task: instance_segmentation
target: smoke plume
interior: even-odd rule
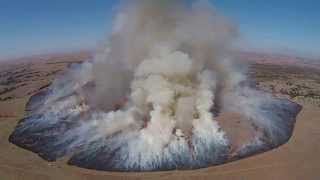
[[[195,1],[192,5],[182,0],[133,0],[122,4],[115,15],[111,34],[104,46],[98,49],[94,59],[72,67],[69,71],[56,79],[45,93],[34,100],[32,115],[20,122],[10,140],[14,143],[36,152],[45,159],[53,160],[68,154],[73,155],[68,163],[84,167],[105,170],[140,171],[193,168],[205,167],[227,161],[230,141],[216,119],[221,111],[237,112],[242,114],[255,125],[264,130],[265,136],[271,139],[274,146],[282,143],[290,136],[289,122],[282,122],[290,116],[295,116],[296,106],[288,102],[273,98],[269,95],[249,87],[246,83],[247,79],[243,70],[230,54],[230,46],[238,34],[237,27],[226,18],[222,16],[206,1]],[[251,145],[256,148],[262,146],[261,136],[254,138],[251,144],[244,144],[242,151]],[[34,143],[21,145],[18,136],[28,139]],[[278,114],[272,111],[279,110]]]

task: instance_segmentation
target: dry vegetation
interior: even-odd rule
[[[12,101],[22,99],[28,97],[49,86],[51,82],[54,78],[56,74],[66,69],[70,64],[75,63],[80,63],[83,59],[87,59],[91,56],[87,53],[79,53],[75,54],[56,55],[41,57],[41,56],[28,59],[19,59],[12,62],[6,62],[0,69],[0,104],[8,104]],[[5,117],[9,117],[15,114],[10,108],[7,112],[1,105],[2,111],[0,116]]]
[[[272,93],[279,96],[284,96],[298,102],[302,103],[310,103],[320,107],[320,69],[316,68],[309,67],[289,66],[280,65],[264,64],[252,64],[250,69],[249,76],[254,77],[259,88]]]
[[[69,179],[85,180],[92,179],[98,180],[115,179],[222,179],[231,179],[235,180],[250,179],[308,179],[312,180],[320,177],[319,155],[320,151],[320,125],[318,119],[320,115],[320,70],[315,68],[283,65],[275,65],[268,63],[253,63],[250,68],[249,76],[254,77],[259,88],[269,91],[278,96],[285,96],[303,105],[303,109],[298,118],[294,134],[289,143],[279,148],[253,157],[219,166],[193,171],[186,171],[146,173],[113,173],[92,171],[69,166],[65,164],[64,160],[60,160],[55,163],[49,163],[39,158],[37,155],[17,147],[8,142],[8,137],[15,126],[18,120],[24,116],[24,107],[29,97],[40,90],[42,88],[46,88],[54,78],[56,74],[64,70],[70,63],[82,61],[90,56],[86,53],[76,54],[58,55],[36,58],[26,61],[19,60],[14,63],[3,63],[0,70],[0,180],[40,180]],[[232,125],[237,126],[236,119]]]

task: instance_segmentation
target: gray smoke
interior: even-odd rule
[[[112,33],[103,47],[100,48],[93,60],[74,67],[67,73],[56,79],[50,87],[50,94],[46,97],[43,106],[35,112],[42,115],[40,119],[30,120],[40,129],[50,124],[54,126],[58,124],[63,133],[58,134],[53,146],[56,154],[62,155],[81,150],[72,160],[75,164],[83,158],[87,160],[103,152],[103,156],[107,159],[102,166],[106,169],[127,170],[146,170],[203,167],[223,161],[228,151],[229,141],[214,116],[213,108],[217,107],[221,111],[238,112],[246,116],[265,131],[276,142],[287,137],[287,132],[282,131],[281,117],[277,115],[269,115],[269,109],[265,110],[263,105],[273,103],[270,96],[250,88],[245,85],[246,78],[245,74],[230,55],[230,46],[238,34],[236,26],[226,18],[218,14],[214,8],[206,1],[196,1],[191,5],[182,0],[132,0],[122,4],[114,18]]]

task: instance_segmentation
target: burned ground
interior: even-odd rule
[[[319,123],[317,120],[320,110],[317,106],[317,96],[319,96],[319,75],[316,69],[311,73],[300,67],[293,67],[289,70],[284,66],[255,64],[250,67],[250,75],[256,78],[258,85],[269,92],[273,89],[274,94],[281,96],[285,96],[290,98],[290,94],[285,92],[295,91],[293,89],[298,88],[298,93],[291,93],[292,100],[297,102],[303,105],[303,110],[297,119],[298,124],[289,143],[274,150],[251,158],[220,166],[195,171],[150,173],[135,174],[119,173],[100,173],[93,171],[80,169],[66,166],[64,158],[55,163],[47,163],[35,155],[13,145],[8,143],[8,137],[19,119],[23,117],[25,113],[25,105],[31,95],[46,87],[50,83],[54,76],[39,77],[38,81],[29,81],[33,86],[19,85],[19,83],[0,86],[6,88],[16,87],[16,89],[3,93],[0,98],[13,97],[0,102],[1,111],[0,124],[1,129],[0,138],[0,162],[6,162],[1,164],[0,169],[0,177],[7,179],[55,179],[59,178],[78,179],[148,179],[152,178],[163,179],[191,179],[196,177],[200,177],[204,179],[242,179],[246,178],[257,179],[269,179],[273,178],[288,179],[314,179],[319,176],[319,168],[317,168],[319,148],[318,142],[319,138]],[[70,63],[66,62],[62,67],[60,63],[51,66],[41,66],[37,63],[32,65],[36,72],[44,72],[41,76],[58,70],[61,72]],[[28,65],[17,64],[9,67],[13,70],[0,71],[9,78],[10,72],[16,70],[21,74],[30,75],[25,71],[33,71]],[[311,89],[314,93],[308,93],[304,92]],[[17,66],[25,66],[21,68],[14,68]]]

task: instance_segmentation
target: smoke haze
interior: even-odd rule
[[[71,153],[76,154],[70,159],[70,164],[86,163],[83,167],[92,168],[98,164],[100,168],[111,170],[147,170],[204,167],[226,161],[230,142],[215,119],[221,110],[241,113],[266,132],[275,144],[281,144],[291,131],[282,122],[282,113],[269,115],[270,110],[282,108],[282,101],[273,100],[271,96],[253,89],[246,84],[247,79],[244,72],[230,54],[230,46],[238,34],[236,26],[219,14],[205,1],[195,1],[191,6],[182,0],[133,0],[122,4],[114,18],[113,30],[105,46],[101,47],[93,60],[75,66],[54,81],[43,101],[43,105],[35,110],[33,114],[41,114],[39,118],[32,117],[21,131],[25,133],[43,129],[50,125],[59,127],[57,132],[45,131],[56,139],[49,147],[54,150],[55,158]],[[255,137],[251,143],[261,146],[261,137]],[[101,155],[103,160],[96,160]]]

